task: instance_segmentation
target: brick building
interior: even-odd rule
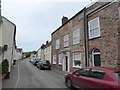
[[[101,66],[116,67],[120,67],[120,50],[119,52],[120,46],[120,2],[110,2],[104,3],[98,2],[100,3],[97,3],[88,8],[87,14],[88,26],[89,36],[88,41],[88,45],[90,62],[89,64],[93,66],[97,66],[95,65]],[[94,24],[96,25],[92,26],[90,26]],[[96,5],[98,6],[96,9]],[[97,31],[97,35],[96,33],[95,31]]]
[[[69,21],[67,17],[63,17],[62,20],[62,25],[52,33],[52,61],[53,67],[55,67],[68,72],[76,68],[79,68],[87,66],[101,66],[116,67],[120,67],[120,34],[120,2],[97,2],[88,7],[83,8],[83,9],[70,19],[69,18]]]

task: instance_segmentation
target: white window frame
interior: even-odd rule
[[[100,36],[101,35],[100,30],[100,24],[99,17],[95,18],[89,21],[88,24],[89,35],[89,39],[95,38]],[[96,25],[95,27],[95,25],[93,26],[90,25],[95,23]],[[96,23],[97,21],[97,24]]]
[[[74,31],[73,34],[73,44],[77,44],[80,43],[80,29],[78,29]]]
[[[60,47],[60,39],[57,39],[56,42],[56,49],[59,49]]]
[[[59,54],[59,65],[62,65],[62,54]]]
[[[54,56],[53,54],[53,65],[54,63],[55,65],[57,60],[55,59],[57,59],[55,54]]]
[[[64,47],[70,46],[69,45],[69,35],[68,34],[64,36]]]
[[[81,56],[81,52],[74,52],[73,55],[73,67],[81,68],[82,67],[82,63],[81,59],[82,57]],[[74,62],[75,61],[80,61],[81,62],[80,66],[76,66]],[[79,58],[75,58],[75,54],[79,54],[80,55]]]

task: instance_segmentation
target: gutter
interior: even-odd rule
[[[111,5],[112,4],[116,2],[113,1],[111,2],[109,2],[103,5],[92,11],[88,13],[87,14],[88,18],[89,17],[104,9]]]

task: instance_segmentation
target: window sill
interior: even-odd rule
[[[81,68],[81,66],[71,66],[74,68]]]
[[[89,40],[92,40],[97,39],[102,37],[100,36],[99,36],[97,37],[89,38]]]
[[[59,66],[62,66],[62,64],[59,64]]]

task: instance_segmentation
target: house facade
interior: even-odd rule
[[[120,50],[119,52],[120,46],[120,2],[97,2],[88,7],[83,8],[83,9],[70,19],[69,18],[69,21],[67,17],[63,17],[62,20],[62,25],[51,34],[52,38],[52,61],[53,67],[55,67],[68,72],[73,70],[74,69],[89,66],[99,66],[116,67],[120,68]]]
[[[16,25],[4,17],[1,17],[0,30],[0,35],[1,33],[0,38],[0,47],[2,50],[2,52],[0,56],[3,58],[0,60],[2,63],[2,60],[7,59],[9,62],[9,72],[10,74],[12,63],[13,65],[14,56],[14,52],[16,44],[15,36],[16,34]]]
[[[87,17],[88,25],[88,44],[89,56],[88,56],[90,61],[88,61],[90,66],[103,66],[112,67],[116,67],[120,68],[120,35],[120,1],[118,2],[112,2],[102,3],[100,2],[95,4],[88,8],[86,13]],[[97,8],[95,7],[98,6]],[[94,10],[92,9],[95,8]]]
[[[22,59],[23,55],[22,57],[22,52],[23,52],[22,48],[17,48],[17,47],[16,45],[14,52],[14,60],[18,60]]]
[[[42,44],[42,46],[38,49],[37,53],[37,57],[43,60],[46,59],[44,60],[49,60],[51,63],[51,41],[49,42],[50,41],[46,41],[46,44]]]

